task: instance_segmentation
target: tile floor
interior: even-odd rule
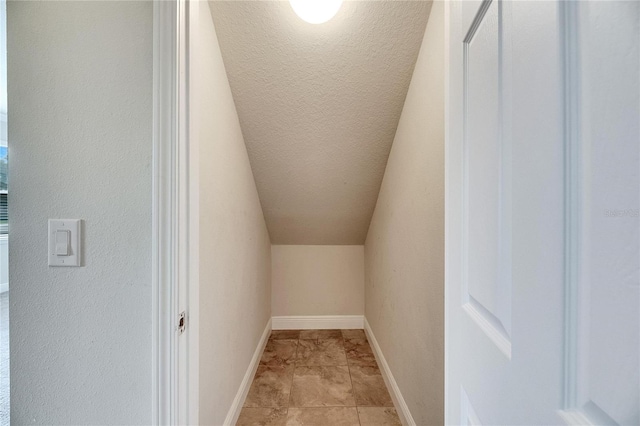
[[[315,425],[320,426],[397,425],[401,424],[370,347],[363,330],[273,330],[270,336],[236,426],[252,425],[271,426]]]

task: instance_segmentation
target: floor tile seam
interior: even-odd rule
[[[330,341],[341,340],[338,338],[308,338],[304,339],[302,338],[298,340],[305,341],[315,341],[316,343],[322,341]]]
[[[358,420],[358,425],[362,426],[362,423],[360,419],[359,414],[357,407],[358,407],[355,388],[353,384],[353,381],[351,373],[351,364],[348,356],[346,356],[346,348],[345,351],[345,355],[347,359],[347,364],[350,381],[354,400],[354,402],[356,405],[356,413]],[[343,334],[343,346],[344,344],[344,336]]]
[[[289,407],[283,406],[274,406],[260,405],[258,406],[243,406],[243,410],[244,408],[257,409],[286,409]]]
[[[357,407],[364,408],[394,408],[395,410],[395,406],[393,405],[357,405]]]
[[[362,426],[362,422],[360,418],[356,396],[355,388],[353,385],[353,381],[351,373],[351,361],[346,348],[346,339],[343,333],[343,345],[345,353],[345,356],[347,360],[349,375],[352,388],[353,395],[354,397],[354,401],[356,404],[356,414],[358,421],[358,425]]]
[[[252,408],[271,409],[287,409],[290,407],[286,406],[276,406],[272,405],[270,406],[264,405],[261,405],[257,406],[244,406],[241,408]]]
[[[295,371],[297,367],[297,358],[298,352],[300,345],[300,338],[298,338],[296,346],[296,352],[294,356],[294,360],[291,377],[291,384],[289,388],[289,397],[287,403],[287,409],[291,404],[291,400],[293,392],[294,379],[295,375]],[[298,337],[300,337],[299,334]]]
[[[323,405],[321,406],[291,406],[287,408],[291,408],[306,409],[329,408],[356,408],[359,406],[355,405]]]
[[[295,367],[344,367],[349,365],[347,364],[298,364],[296,363]]]

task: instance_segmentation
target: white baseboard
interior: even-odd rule
[[[242,381],[239,389],[235,397],[224,422],[225,426],[229,425],[230,426],[235,425],[237,421],[250,388],[255,374],[257,370],[263,352],[270,336],[272,322],[271,318],[267,323],[263,333],[254,353],[253,357]]]
[[[336,316],[276,316],[272,317],[272,329],[277,330],[316,329],[363,329],[364,325],[364,317],[361,315],[340,315]]]
[[[401,421],[404,426],[417,426],[403,397],[386,360],[367,320],[364,317],[364,329],[381,371],[385,383],[390,391],[391,396]]]
[[[0,283],[0,293],[4,293],[8,291],[9,289],[9,284],[7,283]]]

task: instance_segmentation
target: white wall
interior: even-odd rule
[[[272,245],[272,312],[274,316],[323,315],[362,315],[364,311],[364,246],[279,245]]]
[[[388,162],[385,175],[365,245],[365,315],[397,382],[414,419],[418,425],[444,424],[444,149],[444,2],[436,1],[433,5],[422,45]]]
[[[11,200],[8,213],[11,219],[10,250],[11,424],[149,424],[151,420],[151,200],[152,122],[152,2],[61,2],[35,1],[31,2],[8,2],[8,79]],[[84,218],[84,266],[79,268],[47,267],[47,218]]]
[[[8,291],[8,276],[9,278],[8,269],[8,235],[4,234],[0,236],[0,293]]]
[[[270,239],[264,220],[235,107],[221,55],[208,4],[199,1],[200,12],[198,45],[196,93],[200,100],[199,120],[200,168],[200,326],[200,424],[219,425],[223,423],[271,314],[270,310],[271,278]]]

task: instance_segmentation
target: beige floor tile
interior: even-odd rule
[[[287,408],[260,408],[244,407],[241,412],[237,422],[235,426],[285,426],[287,418]]]
[[[401,425],[370,346],[362,330],[273,330],[262,355],[259,367],[236,425],[281,426],[307,425],[328,426],[343,426]]]
[[[345,338],[344,345],[349,365],[362,366],[377,366],[376,360],[368,341],[363,339]]]
[[[366,335],[363,329],[343,329],[341,331],[343,338],[348,339],[365,339],[366,341]]]
[[[347,360],[342,339],[319,339],[315,340],[300,340],[298,347],[296,359],[296,366],[308,366],[325,365],[329,366],[342,365],[347,365]]]
[[[278,339],[268,341],[260,361],[260,365],[279,366],[293,364],[295,360],[298,344],[298,340]]]
[[[358,407],[357,410],[359,415],[360,423],[363,426],[385,425],[401,426],[401,423],[395,408],[387,407]]]
[[[341,339],[342,335],[341,330],[301,330],[299,339]]]
[[[289,408],[287,417],[286,426],[299,426],[303,425],[318,426],[359,426],[358,414],[355,407],[325,407],[321,408]]]
[[[393,407],[392,401],[379,369],[377,367],[365,366],[349,366],[355,399],[358,406],[370,406]]]
[[[286,339],[292,339],[296,340],[299,338],[300,330],[272,330],[271,333],[270,338],[271,340]]]
[[[344,366],[306,366],[295,368],[291,393],[290,407],[311,407],[334,406],[354,406],[355,402],[348,367]]]
[[[288,404],[292,381],[293,366],[259,366],[252,384],[244,404],[245,407],[286,407]]]

